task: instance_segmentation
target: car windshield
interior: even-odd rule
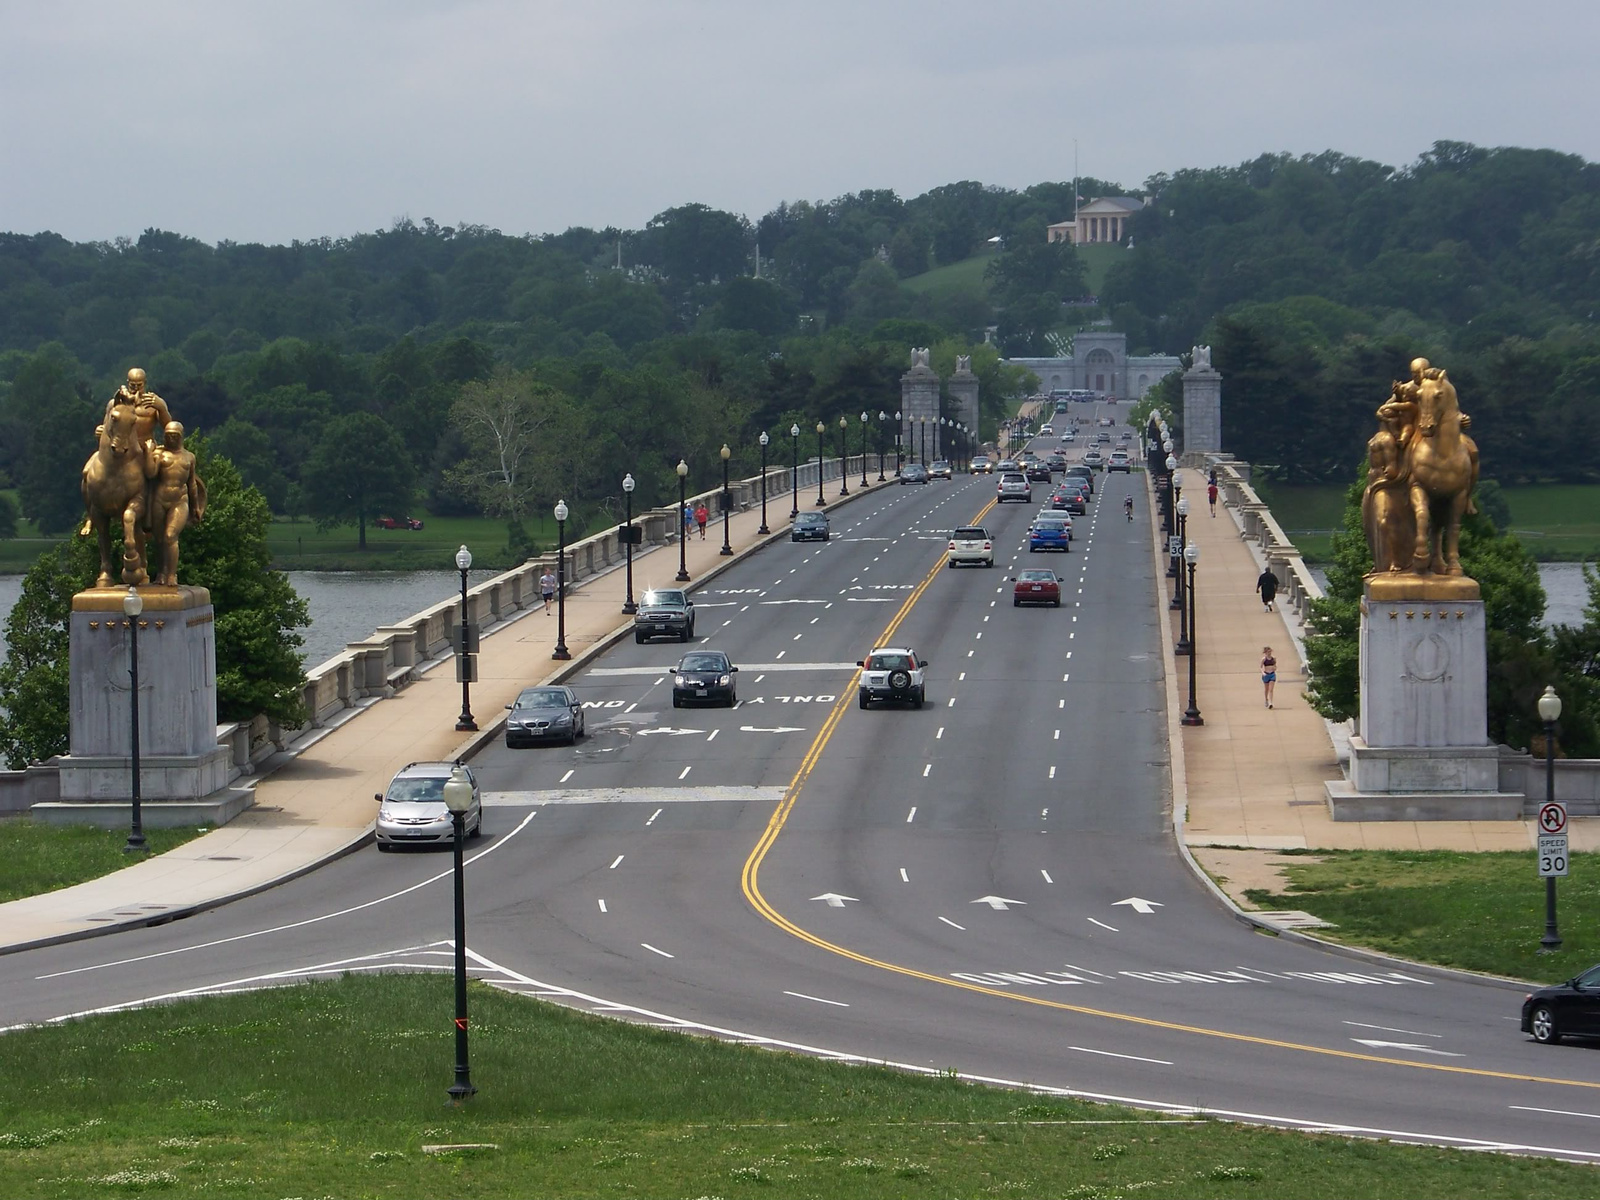
[[[822,525],[827,523],[827,518],[824,514],[812,513],[803,513],[798,515],[794,522],[797,525]]]
[[[1019,581],[1028,582],[1055,582],[1054,572],[1043,570],[1023,570],[1019,576]]]
[[[875,654],[869,659],[869,669],[885,671],[892,670],[911,668],[911,661],[908,655],[895,653]]]
[[[955,530],[952,536],[954,540],[983,540],[988,538],[987,531],[980,527],[963,527]]]
[[[687,654],[680,663],[680,669],[686,671],[725,671],[728,666],[728,661],[724,655],[716,653]]]
[[[1044,532],[1061,531],[1065,529],[1065,523],[1059,520],[1053,520],[1045,518],[1040,518],[1035,521],[1035,528],[1040,531]]]
[[[443,803],[443,789],[446,779],[442,777],[397,779],[393,781],[388,789],[387,800],[400,803],[431,802]]]
[[[641,605],[649,607],[662,607],[683,608],[686,604],[686,595],[682,591],[672,590],[646,590]]]
[[[563,689],[551,688],[528,689],[519,695],[516,701],[516,707],[521,708],[564,707],[569,703],[567,695]]]

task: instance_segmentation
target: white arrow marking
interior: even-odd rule
[[[848,597],[846,602],[867,602],[888,603],[895,602],[893,598],[877,597]]]
[[[835,893],[825,893],[810,899],[824,901],[831,907],[843,908],[846,902],[860,902],[857,898],[850,897]]]
[[[1373,1048],[1399,1049],[1448,1057],[1465,1057],[1465,1055],[1441,1050],[1431,1047],[1418,1044],[1369,1039],[1350,1039],[1360,1044]]]
[[[974,900],[969,903],[987,903],[992,909],[1002,911],[1007,910],[1010,905],[1025,906],[1027,902],[1008,899],[992,895],[988,895]]]
[[[741,731],[748,732],[783,733],[804,731],[804,727],[773,727],[769,728],[763,727],[741,726]]]
[[[1160,902],[1154,902],[1135,897],[1131,897],[1114,903],[1114,905],[1125,905],[1130,906],[1139,913],[1146,915],[1153,913],[1154,909],[1163,906]]]
[[[703,730],[684,728],[660,727],[640,731],[638,736],[662,735],[675,736],[703,734]]]
[[[787,599],[776,601],[762,601],[761,604],[766,605],[814,604],[825,604],[829,602],[819,599]]]

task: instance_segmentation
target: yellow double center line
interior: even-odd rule
[[[1133,1015],[998,989],[934,974],[864,955],[808,932],[774,908],[759,889],[759,872],[763,861],[781,833],[807,781],[850,706],[860,673],[858,668],[833,707],[743,867],[740,884],[745,897],[760,915],[782,930],[815,947],[866,966],[945,987],[1014,1002],[1157,1029],[1315,1055],[1449,1074],[1594,1089],[1600,1089],[1600,1082],[1596,1082],[1413,1061],[1294,1042]],[[875,645],[887,644],[945,565],[942,559],[928,571],[883,630]],[[990,500],[968,524],[976,524],[994,508],[996,501]]]

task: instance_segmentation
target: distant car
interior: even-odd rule
[[[1106,467],[1107,472],[1121,472],[1131,474],[1131,461],[1128,451],[1121,449],[1112,451]]]
[[[1083,464],[1091,468],[1100,468],[1104,466],[1105,460],[1103,455],[1096,449],[1091,449],[1084,455]]]
[[[929,465],[928,474],[930,478],[952,479],[952,468],[950,462],[943,460],[936,460]]]
[[[1047,457],[1046,462],[1052,472],[1060,473],[1065,471],[1068,465],[1067,461],[1064,455],[1059,452],[1055,452]]]
[[[1051,570],[1021,570],[1014,580],[1014,607],[1019,607],[1026,603],[1048,604],[1057,607],[1061,605],[1060,584],[1062,579]]]
[[[1008,471],[1013,472],[1021,470],[1021,465],[1016,459],[1008,458],[999,460],[994,471],[1003,473]]]
[[[1050,507],[1070,514],[1086,515],[1088,506],[1086,495],[1080,488],[1069,482],[1051,495]]]
[[[919,463],[910,463],[902,467],[898,477],[899,483],[903,485],[909,483],[926,485],[929,481],[929,473],[927,468]]]
[[[380,806],[374,834],[379,851],[388,851],[399,845],[452,845],[454,837],[453,821],[445,803],[443,788],[458,764],[445,761],[410,762],[394,776],[385,792],[374,795]],[[465,818],[467,836],[477,836],[481,831],[481,798],[478,782],[470,767],[462,764],[461,768],[472,785],[472,797]]]
[[[1033,460],[1028,463],[1025,470],[1026,478],[1030,481],[1042,481],[1047,483],[1051,480],[1052,472],[1048,463],[1041,460]]]
[[[564,686],[537,686],[524,689],[510,706],[505,728],[505,743],[508,748],[528,746],[547,741],[559,741],[570,745],[586,734],[586,723],[580,700],[572,688]]]
[[[654,637],[674,637],[681,642],[687,642],[694,636],[695,620],[694,606],[686,591],[680,589],[648,589],[640,600],[634,621],[635,641],[641,644]]]
[[[976,473],[992,474],[995,469],[994,461],[986,456],[976,456],[971,461],[971,472]]]
[[[1010,471],[1001,475],[997,485],[997,502],[1017,501],[1032,502],[1032,490],[1026,477],[1021,471]]]
[[[731,708],[737,705],[735,676],[738,670],[725,653],[718,651],[698,651],[685,654],[677,666],[673,684],[672,703],[675,708],[696,700],[715,701]]]
[[[856,663],[861,669],[858,687],[858,705],[864,709],[874,700],[911,703],[912,707],[920,709],[926,699],[925,668],[930,664],[908,648],[882,647],[873,650],[867,658]]]
[[[1109,445],[1112,441],[1110,433],[1101,432],[1097,434],[1095,440],[1097,444]]]
[[[793,520],[791,528],[791,542],[797,542],[811,540],[820,540],[825,542],[830,540],[830,525],[826,512],[799,512]]]
[[[953,568],[959,563],[977,563],[989,567],[993,567],[993,539],[985,528],[977,526],[959,527],[952,532],[947,549],[947,566]]]
[[[1040,436],[1053,436],[1055,432],[1053,424],[1049,422],[1046,422],[1040,426],[1038,432]]]
[[[1542,1044],[1553,1044],[1565,1037],[1600,1037],[1600,966],[1596,966],[1563,983],[1538,989],[1525,996],[1521,1011],[1521,1029]]]
[[[1081,480],[1088,489],[1091,496],[1095,490],[1095,481],[1092,467],[1083,463],[1070,465],[1065,472],[1064,482],[1076,479]]]
[[[1071,529],[1070,522],[1063,520],[1053,520],[1043,517],[1035,519],[1029,530],[1028,537],[1028,549],[1030,553],[1046,550],[1070,551]]]
[[[1072,429],[1068,429],[1060,438],[1062,445],[1075,443],[1077,439],[1076,435],[1076,431]]]

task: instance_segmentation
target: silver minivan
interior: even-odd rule
[[[375,796],[380,806],[375,829],[375,838],[380,851],[388,851],[399,845],[450,845],[453,841],[453,826],[451,816],[445,803],[443,790],[457,764],[443,761],[409,763],[394,776],[386,792]],[[477,836],[481,831],[481,797],[478,782],[470,767],[461,765],[472,786],[472,800],[465,816],[467,836]]]

